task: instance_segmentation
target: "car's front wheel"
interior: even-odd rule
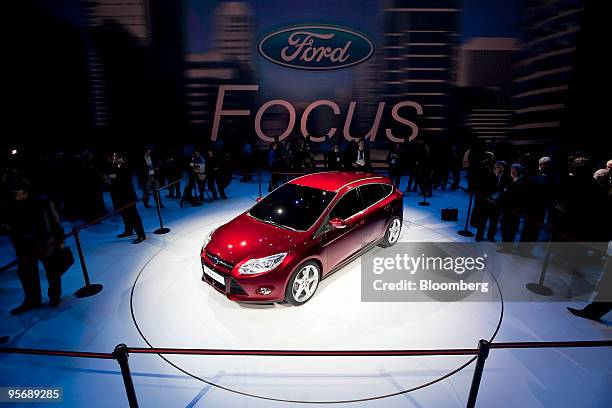
[[[401,218],[397,216],[393,216],[390,221],[384,236],[380,243],[380,246],[385,247],[389,247],[395,244],[399,239],[401,233],[402,223]]]
[[[318,286],[320,280],[321,272],[318,264],[313,261],[307,261],[296,268],[289,280],[286,290],[285,300],[293,305],[298,306],[307,302],[314,294]]]

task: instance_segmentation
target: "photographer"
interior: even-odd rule
[[[138,167],[138,183],[143,192],[143,203],[146,208],[150,208],[149,201],[150,195],[154,195],[154,199],[159,206],[163,207],[159,194],[155,194],[155,192],[160,186],[160,163],[152,154],[152,150],[150,147],[146,147]]]
[[[194,198],[194,190],[197,186],[199,193],[199,201],[202,202],[204,197],[204,192],[206,180],[205,167],[205,161],[200,152],[199,149],[195,149],[193,152],[188,165],[188,172],[189,174],[187,184],[184,189],[182,199],[181,197],[180,206],[183,207],[185,201],[187,201],[193,206],[197,206],[201,204]]]

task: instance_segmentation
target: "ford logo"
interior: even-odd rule
[[[263,57],[276,64],[291,68],[307,70],[333,70],[353,66],[369,59],[374,54],[374,46],[372,41],[363,34],[351,29],[322,25],[302,25],[282,29],[266,35],[259,42],[258,50]]]

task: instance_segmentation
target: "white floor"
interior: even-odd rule
[[[110,352],[117,343],[147,347],[132,319],[131,311],[148,343],[157,347],[242,348],[281,349],[397,349],[475,347],[479,338],[491,338],[500,317],[501,303],[361,303],[359,260],[324,281],[313,300],[299,308],[282,305],[250,306],[231,302],[200,281],[199,251],[204,234],[252,205],[257,194],[257,184],[240,184],[236,179],[227,190],[230,199],[192,208],[179,208],[176,200],[165,199],[164,223],[173,230],[167,235],[155,235],[157,217],[154,209],[139,208],[149,235],[145,243],[135,246],[114,237],[122,231],[117,217],[83,231],[82,240],[92,281],[104,285],[104,291],[93,297],[79,300],[70,295],[83,284],[81,272],[77,264],[64,276],[64,302],[55,310],[44,308],[13,318],[7,312],[21,301],[21,291],[14,269],[0,275],[0,334],[10,334],[10,346]],[[279,407],[293,404],[250,397],[212,387],[185,373],[236,391],[271,398],[314,402],[368,398],[393,393],[431,381],[466,363],[468,357],[205,357],[165,356],[184,373],[156,355],[133,355],[129,358],[141,407],[227,407],[232,406]],[[493,350],[487,362],[477,405],[483,407],[603,407],[612,404],[612,351],[608,348],[589,349]],[[0,386],[64,386],[64,406],[106,407],[127,405],[117,362],[0,354]],[[574,340],[612,339],[612,326],[575,318],[565,310],[566,302],[538,302],[536,295],[533,302],[506,302],[502,327],[495,341]],[[463,241],[456,232],[464,223],[439,222],[439,209],[450,206],[465,208],[468,196],[462,191],[436,193],[429,208],[415,205],[422,198],[411,195],[406,196],[402,241]],[[472,364],[452,377],[422,389],[394,397],[350,404],[362,407],[465,407],[473,370]],[[5,236],[0,245],[0,262],[10,261],[14,257]],[[518,287],[536,279],[522,269],[516,278]]]

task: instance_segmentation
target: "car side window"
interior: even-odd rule
[[[336,204],[332,210],[328,219],[339,218],[344,220],[357,213],[363,208],[361,200],[356,188],[354,188],[347,192]]]
[[[385,189],[382,184],[374,183],[376,184],[369,184],[358,186],[363,200],[363,208],[366,208],[381,200],[389,194]]]

